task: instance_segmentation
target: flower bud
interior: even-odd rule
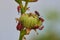
[[[22,14],[20,18],[19,19],[22,24],[25,28],[30,28],[31,29],[35,28],[36,29],[41,26],[42,22],[38,20],[40,19],[39,18],[36,14],[30,13],[32,14]],[[36,25],[38,26],[35,26]]]

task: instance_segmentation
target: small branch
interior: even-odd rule
[[[19,4],[21,7],[21,14],[25,13],[24,12],[23,3],[22,5],[22,0],[20,0],[20,4]]]
[[[26,11],[28,3],[29,0],[26,0],[25,7],[24,8],[26,13]]]

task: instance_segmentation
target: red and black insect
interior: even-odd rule
[[[22,7],[18,6],[17,7],[18,14],[20,12],[20,8]]]
[[[19,22],[17,25],[16,29],[20,31],[24,28],[23,27],[21,23]]]
[[[44,22],[44,19],[40,17],[39,20],[42,20],[40,21]]]
[[[35,15],[36,13],[39,17],[40,15],[38,11],[37,11],[35,11]]]

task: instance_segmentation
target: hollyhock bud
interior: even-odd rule
[[[17,5],[17,10],[19,14],[21,10],[21,14],[19,18],[16,18],[16,22],[17,20],[18,22],[16,29],[20,31],[20,33],[19,40],[23,40],[23,37],[24,37],[24,39],[26,40],[26,38],[24,36],[24,35],[29,34],[31,30],[32,29],[36,31],[36,29],[42,30],[44,27],[43,25],[41,28],[41,26],[44,21],[44,19],[40,17],[39,19],[39,17],[40,15],[38,11],[35,11],[35,13],[26,13],[26,11],[30,8],[28,7],[27,7],[29,2],[37,2],[39,0],[15,0],[19,5],[18,7]],[[24,1],[26,3],[21,2]],[[38,34],[38,33],[37,32],[37,34]]]
[[[30,12],[29,14],[22,14],[20,18],[19,19],[21,23],[22,23],[25,28],[31,28],[29,29],[36,28],[37,28],[41,26],[42,24],[42,23],[39,19],[39,17],[35,14],[31,13],[31,14],[30,16]],[[36,25],[38,26],[35,26]]]

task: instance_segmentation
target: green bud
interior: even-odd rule
[[[41,26],[42,24],[42,23],[39,19],[38,15],[34,14],[29,15],[31,14],[22,14],[20,18],[19,19],[22,24],[25,28],[34,28],[36,26]]]

